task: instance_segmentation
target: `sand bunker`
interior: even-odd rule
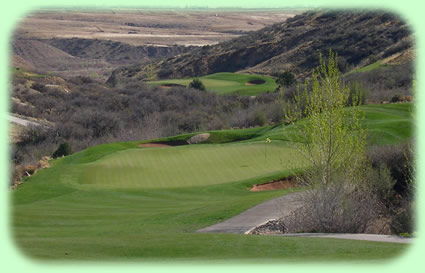
[[[145,144],[140,144],[137,146],[144,148],[153,148],[166,147],[170,147],[170,145],[158,143],[143,143]]]
[[[185,87],[184,85],[171,83],[170,84],[166,84],[160,85],[161,88],[165,88],[180,87]]]
[[[274,181],[262,184],[257,184],[251,187],[250,191],[266,191],[273,190],[284,189],[293,188],[297,186],[294,179],[292,178],[285,178],[287,179],[277,180],[279,181]]]
[[[265,82],[265,80],[259,79],[253,79],[255,80],[251,80],[245,83],[246,86],[255,85],[264,84]]]

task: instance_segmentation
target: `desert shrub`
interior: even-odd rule
[[[383,57],[384,58],[388,57],[396,53],[400,52],[409,48],[412,47],[412,42],[409,40],[403,40],[393,46],[390,47],[384,52]],[[404,36],[403,30],[401,30],[399,35],[396,36],[399,36],[404,37]]]
[[[391,175],[389,168],[384,164],[379,165],[373,168],[372,167],[368,169],[366,178],[365,180],[366,184],[365,186],[370,189],[370,192],[374,193],[383,205],[389,208],[393,202],[395,197],[394,186],[396,181]]]
[[[53,158],[61,157],[62,156],[66,156],[72,153],[70,144],[68,142],[64,142],[59,145],[57,149],[52,155]]]
[[[302,194],[299,201],[303,205],[289,216],[283,219],[286,231],[291,233],[298,232],[314,232],[337,233],[364,233],[368,227],[372,225],[373,221],[377,218],[380,205],[375,196],[369,192],[361,189],[353,187],[351,184],[340,182],[330,185],[321,185]]]
[[[390,225],[391,231],[396,234],[404,232],[411,233],[414,228],[414,210],[415,206],[414,195],[415,186],[414,175],[414,156],[411,144],[403,144],[388,146],[374,146],[368,149],[368,156],[373,168],[372,173],[375,172],[375,177],[369,177],[370,188],[376,192],[385,207],[385,211],[381,211],[385,216],[391,220]]]
[[[205,87],[201,80],[197,78],[193,79],[191,83],[190,83],[188,87],[191,88],[197,89],[203,91],[205,91]]]
[[[287,87],[292,85],[296,83],[295,75],[292,73],[288,71],[284,71],[286,72],[281,72],[276,75],[277,77],[276,81],[275,79],[276,84],[280,87]]]
[[[361,83],[357,82],[352,82],[354,83],[349,83],[350,89],[349,98],[348,96],[347,106],[358,105],[364,105],[366,102],[368,94],[368,91],[363,87]]]
[[[265,112],[260,111],[256,111],[258,112],[255,112],[254,119],[254,125],[257,126],[263,126],[267,124],[267,119],[264,113]]]
[[[78,85],[82,85],[92,83],[94,82],[93,78],[89,77],[81,76],[75,76],[77,77],[70,78],[69,81],[74,84]]]
[[[46,139],[47,135],[47,130],[44,128],[40,126],[36,126],[30,125],[24,129],[20,139],[20,143],[23,144],[38,144],[42,142]]]
[[[344,77],[345,83],[359,83],[363,89],[368,90],[367,95],[367,101],[370,103],[380,103],[383,101],[388,101],[395,95],[412,95],[412,85],[414,73],[412,63],[406,63],[408,64],[383,66],[369,71],[348,74]]]
[[[283,108],[281,103],[276,102],[274,103],[270,103],[266,109],[265,110],[265,114],[268,120],[274,123],[279,123],[283,121],[284,115]]]
[[[120,127],[120,121],[111,113],[105,111],[97,110],[93,110],[87,109],[87,110],[80,112],[76,118],[76,122],[86,129],[90,130],[92,136],[96,138],[111,134],[111,135],[118,131]]]
[[[408,200],[403,200],[401,204],[398,208],[394,210],[394,214],[392,215],[392,219],[390,227],[392,232],[396,234],[407,233],[412,234],[415,229],[415,202]]]
[[[408,194],[411,189],[408,183],[413,180],[413,175],[411,171],[413,162],[413,152],[411,148],[413,144],[407,143],[403,144],[382,146],[375,145],[368,148],[367,152],[367,156],[372,165],[373,168],[380,168],[382,165],[389,169],[391,176],[396,182],[394,186],[394,190],[398,193],[403,195]]]
[[[13,101],[12,100],[11,111],[13,113],[29,117],[34,117],[35,110],[30,106],[17,103]]]
[[[35,83],[32,83],[31,88],[38,91],[43,93],[47,91],[47,89],[45,85],[37,82],[33,82]]]

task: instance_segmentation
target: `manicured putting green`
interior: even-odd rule
[[[201,145],[155,148],[146,148],[130,149],[115,153],[92,163],[86,164],[79,177],[78,182],[83,185],[93,185],[97,187],[112,188],[172,188],[209,185],[233,182],[274,173],[280,171],[300,167],[300,158],[292,148],[281,145],[277,145],[270,143],[244,143],[246,144],[208,145]]]
[[[243,74],[226,72],[222,72],[200,77],[199,78],[203,83],[207,90],[214,92],[220,95],[230,94],[247,95],[257,95],[268,91],[272,92],[278,87],[273,78],[266,76],[250,74]],[[187,78],[185,79],[175,79],[147,82],[152,85],[167,86],[177,85],[188,86],[193,79],[194,78]]]

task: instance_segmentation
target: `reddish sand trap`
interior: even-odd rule
[[[262,184],[257,184],[253,186],[250,190],[251,191],[265,191],[274,190],[291,188],[296,187],[296,184],[294,180],[292,179],[281,179],[283,180],[274,181]]]
[[[154,147],[152,148],[165,147],[170,147],[170,145],[157,143],[143,143],[145,144],[140,144],[137,146],[145,148],[149,148]]]
[[[245,85],[248,86],[257,85],[257,84],[246,82]]]

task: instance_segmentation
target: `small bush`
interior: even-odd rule
[[[371,226],[378,215],[380,205],[375,196],[370,192],[353,187],[346,183],[334,183],[331,185],[321,185],[304,193],[299,200],[302,206],[291,215],[282,219],[285,225],[286,231],[291,233],[300,232],[314,232],[337,233],[363,233]]]
[[[63,142],[65,143],[61,143],[56,151],[53,153],[52,157],[55,158],[63,156],[66,156],[72,153],[71,148],[71,147],[68,142]]]
[[[255,114],[254,119],[254,124],[258,126],[263,126],[267,124],[267,119],[264,113],[265,112],[259,111],[258,110]]]
[[[292,85],[296,83],[295,75],[288,71],[286,71],[282,73],[278,73],[277,78],[275,81],[278,86],[279,84],[279,87],[287,87]]]
[[[400,194],[403,195],[409,194],[410,189],[408,183],[413,179],[411,171],[412,168],[413,154],[410,148],[410,144],[398,144],[400,145],[382,146],[374,146],[370,147],[367,151],[367,156],[371,163],[373,168],[378,169],[383,165],[388,168],[392,178],[396,181],[394,188],[395,191]]]
[[[203,91],[205,91],[205,87],[201,80],[200,80],[197,78],[195,78],[189,85],[188,87],[191,88],[197,89]]]

